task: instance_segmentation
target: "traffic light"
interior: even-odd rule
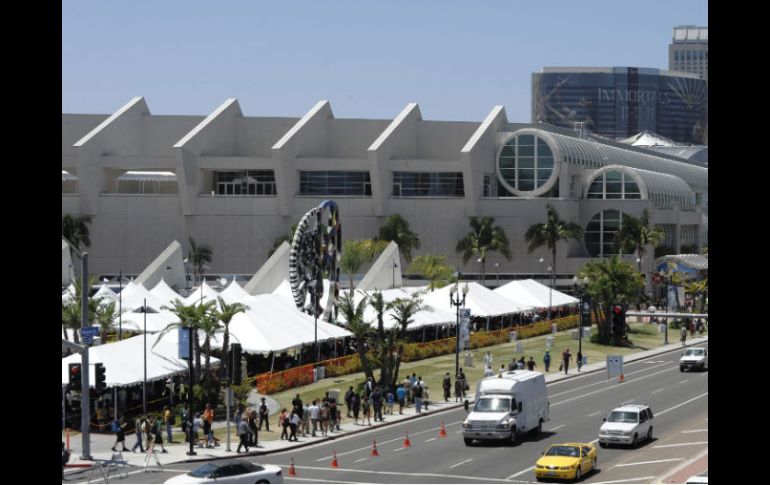
[[[237,344],[232,344],[231,349],[230,369],[231,373],[230,377],[232,385],[240,385],[242,380],[241,359],[242,345],[235,343]]]
[[[82,389],[81,364],[73,363],[69,363],[69,386],[70,390],[81,391]]]
[[[105,372],[106,370],[103,364],[99,363],[95,363],[95,388],[96,392],[100,392],[106,389],[106,377]]]

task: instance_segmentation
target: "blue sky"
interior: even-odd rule
[[[510,121],[529,122],[531,117],[531,74],[547,66],[633,66],[665,69],[674,25],[708,25],[707,0],[648,1],[602,0],[580,2],[547,0],[473,1],[436,0],[428,1],[215,1],[82,0],[62,3],[62,111],[66,113],[111,113],[135,96],[144,96],[152,113],[207,115],[228,98],[237,97],[245,116],[301,116],[319,100],[328,98],[336,118],[393,118],[410,102],[418,102],[424,119],[481,121],[495,105],[504,104]]]

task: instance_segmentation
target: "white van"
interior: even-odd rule
[[[478,384],[475,404],[462,425],[465,444],[469,446],[476,440],[507,439],[517,445],[520,435],[534,430],[538,433],[542,432],[542,423],[549,421],[549,404],[544,376],[541,372],[522,370],[503,372],[502,377],[490,377],[482,379]]]

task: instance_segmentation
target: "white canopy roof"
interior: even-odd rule
[[[190,294],[185,300],[185,305],[196,305],[200,304],[202,299],[204,303],[211,301],[216,301],[217,297],[219,293],[208,285],[205,281],[198,287],[190,293]]]
[[[579,302],[578,299],[556,290],[551,290],[551,288],[531,279],[526,280],[518,280],[510,282],[492,291],[520,304],[535,308],[548,308],[550,295],[552,307],[575,304]]]
[[[144,375],[143,358],[144,335],[140,335],[114,343],[110,343],[89,348],[89,364],[102,363],[105,367],[106,386],[110,387],[115,386],[126,386],[141,383]],[[172,331],[163,337],[153,349],[157,337],[153,335],[147,335],[147,381],[162,379],[180,372],[186,372],[188,368],[187,361],[178,359],[178,335],[176,331]],[[69,383],[69,363],[80,363],[82,357],[78,354],[74,354],[62,359],[62,384]],[[89,375],[91,386],[95,386],[95,373],[92,368]],[[211,363],[220,362],[215,357],[211,357]]]
[[[515,302],[502,296],[475,282],[467,282],[469,291],[466,296],[466,301],[465,308],[470,308],[472,316],[490,317],[515,313],[530,309],[533,307]],[[432,307],[452,314],[456,314],[456,308],[450,305],[450,289],[455,286],[451,284],[427,294],[424,298],[425,303]],[[461,282],[459,286],[461,292],[466,283]]]
[[[119,296],[122,301],[122,308],[124,312],[133,310],[142,307],[146,298],[147,306],[159,311],[166,303],[162,301],[151,293],[143,285],[132,282],[125,286]]]
[[[290,283],[288,280],[284,279],[273,292],[272,294],[280,295],[291,298],[292,306],[296,308],[294,301]],[[325,310],[328,299],[330,285],[330,281],[324,278],[323,283],[323,295],[319,302],[320,306]],[[310,294],[306,294],[306,306],[311,303],[311,298]]]
[[[106,284],[103,284],[97,292],[95,293],[94,298],[101,298],[105,303],[114,302],[118,300],[118,295],[110,289],[108,288]]]
[[[146,324],[147,332],[150,333],[160,332],[170,324],[179,321],[178,317],[173,313],[167,310],[161,310],[157,313],[151,312],[147,312]],[[144,313],[140,311],[131,311],[122,314],[122,328],[138,332],[143,332],[145,327]],[[113,323],[113,327],[118,327],[118,319]]]
[[[186,301],[183,297],[172,289],[162,278],[161,280],[153,289],[149,291],[157,300],[163,303],[163,305],[169,306],[173,306],[173,301],[175,300]]]
[[[74,181],[78,180],[76,176],[75,176],[69,172],[64,170],[62,170],[62,181]]]
[[[425,297],[423,296],[423,305],[425,309],[415,314],[412,318],[413,322],[407,328],[411,330],[425,326],[443,325],[456,323],[456,315],[432,306],[425,303]],[[415,292],[408,292],[401,288],[381,290],[385,302],[388,303],[398,299],[410,299]],[[367,306],[364,317],[373,327],[377,327],[377,315],[375,310],[371,306]],[[383,321],[385,328],[391,328],[398,325],[392,317],[394,314],[394,310],[385,310],[383,317]],[[355,300],[358,305],[365,295],[370,297],[375,291],[360,292],[355,292]],[[341,320],[344,321],[344,317],[340,316]]]
[[[230,283],[224,290],[219,293],[219,295],[226,303],[231,304],[238,302],[242,302],[247,299],[253,297],[247,292],[233,279]]]
[[[76,290],[74,284],[75,283],[71,283],[62,294],[62,302],[63,304],[67,304],[72,298],[74,298]]]
[[[144,181],[167,182],[177,182],[177,177],[174,172],[164,171],[128,171],[119,176],[117,180],[122,181]]]

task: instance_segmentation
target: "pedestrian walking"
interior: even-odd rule
[[[181,429],[185,436],[185,442],[189,442],[188,426],[190,420],[189,405],[185,405],[180,413]]]
[[[269,425],[269,412],[265,397],[261,397],[261,403],[259,407],[259,424],[258,428],[261,432],[263,423],[265,424],[267,432],[270,432]]]
[[[317,435],[318,424],[320,415],[320,409],[317,404],[318,400],[313,400],[309,410],[310,412],[310,418],[312,425],[312,437],[316,437]]]
[[[372,393],[374,389],[374,385],[373,380],[370,376],[366,381],[365,384],[365,392],[364,397],[368,399],[370,399]]]
[[[418,380],[413,388],[414,400],[416,408],[416,413],[421,414],[422,401],[423,395],[423,389]]]
[[[153,423],[151,428],[151,432],[153,436],[153,441],[152,446],[149,448],[153,450],[155,445],[158,444],[161,446],[161,453],[168,453],[164,446],[163,441],[161,429],[161,417],[157,417],[159,418],[153,420]]]
[[[125,428],[128,427],[124,417],[120,417],[122,418],[113,420],[112,425],[112,431],[116,433],[116,441],[112,447],[112,451],[117,451],[116,447],[119,443],[121,446],[121,451],[128,451],[125,445]]]
[[[337,431],[340,431],[339,416],[336,399],[332,397],[328,397],[328,391],[326,394],[328,398],[329,408],[330,431],[336,427]]]
[[[444,393],[445,402],[448,402],[448,400],[451,394],[451,380],[449,372],[446,372],[444,377],[443,380],[442,385]],[[485,369],[487,366],[487,364],[485,364]],[[487,352],[487,355],[489,355],[489,352]]]
[[[141,453],[144,453],[142,430],[144,418],[143,416],[139,416],[135,421],[135,434],[137,439],[136,444],[132,447],[132,451],[135,452],[136,448],[139,447]]]
[[[683,325],[681,329],[680,335],[682,346],[685,346],[685,344],[687,336],[687,330],[686,326]]]
[[[399,403],[399,415],[403,414],[403,410],[405,405],[406,395],[406,390],[403,384],[404,383],[400,384],[396,391],[397,398]]]
[[[487,351],[485,355],[484,360],[485,365],[491,368],[492,366],[493,361],[493,357],[489,351]]]
[[[212,425],[213,425],[214,416],[214,412],[211,406],[211,404],[207,403],[202,419],[204,420],[204,432],[207,436],[207,448],[213,448],[215,444]]]
[[[429,394],[429,389],[427,383],[423,380],[421,376],[418,376],[418,382],[422,389],[422,404],[427,412],[429,404],[430,399]]]
[[[550,350],[546,350],[543,359],[544,364],[545,368],[545,372],[548,373],[550,369],[551,357],[549,351]]]
[[[469,385],[465,374],[462,367],[459,370],[459,379],[460,379],[462,383],[461,390],[461,397],[464,398],[466,397],[466,393],[469,389]]]
[[[530,356],[528,361],[527,362],[527,369],[530,371],[534,371],[536,364],[532,356]]]
[[[492,368],[488,366],[485,365],[484,371],[483,372],[483,376],[484,378],[492,376],[496,375],[495,374]]]
[[[250,434],[248,422],[248,418],[244,415],[238,426],[238,432],[240,440],[237,450],[237,453],[241,453],[241,447],[244,447],[246,452],[250,451],[249,450],[249,436]]]
[[[351,400],[354,393],[353,388],[353,386],[350,386],[348,391],[345,394],[344,399],[346,406],[346,416],[349,418],[353,417],[352,416],[351,411],[352,413],[351,404]]]
[[[328,402],[323,402],[320,412],[320,418],[322,434],[323,436],[327,436],[328,427],[329,423],[329,409]]]
[[[310,406],[308,403],[304,403],[303,407],[302,422],[302,436],[305,437],[310,433]]]
[[[201,417],[200,413],[195,413],[195,417],[193,421],[193,437],[194,441],[199,442],[199,433],[204,427],[204,421]],[[203,447],[200,443],[198,443],[199,447]]]
[[[386,403],[387,414],[392,415],[393,413],[393,409],[395,398],[393,391],[391,390],[392,391],[388,391],[386,400],[387,404]]]
[[[288,441],[298,441],[297,432],[301,419],[298,413],[294,410],[291,414],[289,418],[289,423],[290,433]]]
[[[250,433],[249,434],[249,440],[250,446],[258,447],[258,439],[257,416],[257,410],[251,409],[247,417],[247,422]]]
[[[369,398],[365,397],[363,398],[362,409],[363,414],[362,425],[364,420],[368,420],[368,425],[371,426],[371,416],[370,403]]]
[[[511,361],[508,365],[508,371],[512,371],[516,370],[517,366],[517,363],[514,356]]]
[[[164,412],[163,416],[166,429],[167,437],[167,442],[171,443],[173,438],[172,433],[174,421],[174,416],[169,406],[164,406]]]
[[[382,414],[382,398],[381,393],[379,387],[375,387],[375,388],[371,395],[371,399],[373,410],[374,418],[375,422],[379,421],[383,421]]]
[[[148,452],[153,449],[154,437],[153,433],[151,431],[155,418],[153,417],[149,417],[143,421],[143,425],[142,430],[145,440],[145,448]]]
[[[577,360],[576,365],[577,363],[577,371],[580,373],[583,362],[583,355],[581,351],[579,349],[576,356]]]
[[[282,429],[282,433],[280,437],[281,440],[288,439],[288,432],[289,424],[287,410],[286,408],[283,408],[279,416],[279,425]]]
[[[517,363],[517,369],[522,370],[524,370],[526,366],[525,360],[524,356],[522,356]]]
[[[568,373],[568,369],[571,357],[571,355],[568,348],[566,348],[562,354],[562,363],[560,366],[560,370],[564,370],[566,376]]]

